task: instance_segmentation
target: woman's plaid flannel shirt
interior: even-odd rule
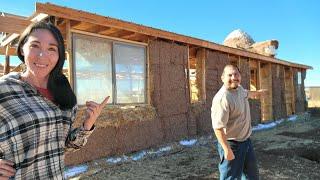
[[[4,159],[9,160],[15,163],[16,172],[15,179],[64,179],[64,151],[74,151],[79,149],[86,144],[88,138],[94,130],[86,131],[81,128],[72,129],[71,127],[76,115],[77,106],[69,110],[62,110],[49,100],[40,95],[35,88],[25,82],[20,80],[20,73],[11,73],[0,78],[0,159]]]

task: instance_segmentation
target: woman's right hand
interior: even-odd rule
[[[2,159],[0,159],[0,180],[6,180],[10,178],[10,177],[15,175],[16,171],[13,167],[14,163],[10,161]]]

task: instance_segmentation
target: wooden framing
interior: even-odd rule
[[[157,29],[136,24],[108,17],[101,16],[95,14],[59,6],[48,3],[45,4],[41,3],[36,3],[36,13],[42,13],[61,18],[89,23],[95,25],[105,26],[118,29],[125,30],[141,34],[170,40],[183,43],[216,50],[228,53],[252,58],[274,63],[306,69],[311,69],[312,67],[304,65],[289,62],[257,54],[250,52],[237,49],[216,44],[211,42],[174,33]]]
[[[12,41],[16,39],[25,27],[34,21],[40,21],[48,17],[53,17],[65,37],[66,49],[66,58],[69,64],[68,77],[71,85],[73,88],[73,79],[74,75],[72,51],[72,33],[77,33],[106,38],[113,40],[143,45],[148,47],[148,42],[152,39],[162,39],[186,45],[189,47],[189,60],[188,64],[189,68],[195,68],[198,63],[204,66],[205,49],[213,50],[228,54],[229,59],[232,64],[239,65],[241,57],[248,58],[253,75],[251,78],[257,89],[268,88],[271,92],[272,90],[269,78],[265,73],[270,71],[271,66],[270,63],[281,64],[291,68],[308,69],[312,69],[312,67],[300,64],[293,63],[262,55],[217,44],[207,41],[149,27],[144,26],[137,24],[99,15],[69,8],[59,6],[48,3],[36,3],[36,11],[30,18],[12,17],[0,17],[0,23],[6,25],[0,27],[0,31],[8,32],[9,33],[6,39],[1,42],[0,54],[15,55],[15,51],[12,47],[5,49]],[[269,68],[260,68],[266,64],[268,64]],[[204,92],[199,92],[199,96],[207,94]],[[268,107],[270,104],[266,99],[265,103]],[[203,76],[202,84],[205,85],[205,80]],[[293,87],[293,85],[286,84],[287,87]],[[270,111],[265,109],[268,115]],[[205,68],[202,67],[203,73],[204,73]],[[204,87],[202,91],[206,91]],[[292,101],[294,105],[294,98]],[[204,97],[198,97],[202,99]]]
[[[71,20],[71,29],[76,29],[104,35],[119,36],[118,38],[122,38],[132,40],[138,40],[146,43],[149,37],[160,38],[182,43],[188,45],[211,49],[231,54],[250,58],[273,63],[282,64],[288,66],[305,69],[312,69],[312,67],[304,65],[285,61],[250,52],[225,46],[195,38],[161,30],[132,23],[108,17],[106,17],[82,11],[55,5],[48,3],[45,4],[41,3],[36,3],[36,13],[27,20],[21,22],[21,27],[14,30],[16,33],[7,38],[5,41],[1,42],[1,46],[5,46],[20,35],[16,32],[21,32],[23,26],[27,24],[28,21],[39,21],[49,16],[53,16],[59,19]],[[8,19],[8,21],[12,21],[12,19]]]
[[[249,59],[249,63],[250,77],[250,90],[256,90],[260,89],[260,84],[259,77],[260,79],[259,72],[260,67],[259,69],[258,67],[259,65],[257,60],[255,60]]]
[[[287,115],[291,115],[295,113],[295,96],[293,80],[293,75],[292,68],[288,67],[286,67],[284,72],[285,82],[285,101],[287,113]]]
[[[0,24],[1,24],[0,28],[0,32],[15,33],[19,33],[28,26],[31,22],[31,21],[24,19],[16,17],[2,16],[0,16]]]
[[[190,98],[192,103],[201,101],[205,100],[205,64],[206,52],[204,48],[200,48],[189,47],[189,56],[189,60],[188,65],[189,63],[189,69],[193,69],[195,73],[194,80],[191,79],[191,75],[189,78],[190,90]]]
[[[73,55],[72,50],[73,52],[72,45],[72,37],[70,24],[70,20],[66,20],[66,58],[68,62],[68,79],[73,90],[74,90],[74,78],[73,71],[74,73],[73,59]]]
[[[10,47],[9,45],[9,50],[7,50],[7,46],[3,47],[0,47],[0,54],[2,55],[6,55],[6,54],[10,56],[15,56],[16,54],[16,48]]]
[[[262,97],[261,100],[261,112],[262,118],[261,116],[262,122],[264,121],[273,119],[272,94],[272,81],[271,64],[269,63],[259,63],[259,65],[260,69],[258,70],[259,72],[260,85],[259,85],[261,89],[267,89],[268,91],[268,92],[267,96]]]

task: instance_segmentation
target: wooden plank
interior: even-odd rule
[[[9,51],[10,47],[8,44],[6,47],[6,52],[4,66],[3,74],[5,75],[9,73],[10,71],[10,58]]]
[[[108,36],[98,34],[82,31],[72,29],[71,31],[75,33],[87,35],[98,37],[105,38],[118,41],[123,42],[127,42],[132,44],[136,44],[145,46],[149,45],[146,43],[133,41],[119,38]]]
[[[95,14],[73,9],[59,6],[48,3],[45,4],[41,3],[36,3],[36,13],[43,13],[63,18],[90,23],[98,25],[111,27],[119,29],[122,29],[139,33],[144,34],[149,36],[153,36],[183,43],[195,45],[202,47],[220,51],[241,56],[243,56],[261,60],[269,62],[307,69],[311,69],[313,67],[295,63],[292,63],[285,61],[262,55],[242,50],[221,45],[211,42],[178,34],[166,31],[144,26],[133,23],[120,20]]]
[[[0,16],[0,24],[1,24],[0,28],[0,32],[13,33],[20,33],[32,22],[30,21],[25,19],[14,17]]]
[[[66,52],[67,57],[66,58],[69,64],[68,65],[68,76],[69,82],[73,90],[74,90],[74,68],[72,47],[72,37],[70,24],[70,20],[66,20]]]
[[[86,31],[94,33],[99,33],[103,31],[105,31],[112,28],[104,26],[96,25],[92,25],[92,26],[84,30]]]
[[[4,47],[5,46],[12,42],[12,41],[18,37],[19,37],[19,33],[12,33],[9,37],[2,41],[0,45]],[[31,19],[32,22],[36,22],[40,21],[44,19],[49,15],[41,13],[40,13],[36,13],[29,18],[27,19]],[[20,32],[21,34],[24,30],[23,28],[22,31]],[[31,23],[30,21],[29,23]]]
[[[3,39],[5,40],[1,42],[1,46],[3,46],[3,47],[7,45],[12,42],[12,41],[18,37],[19,37],[19,34],[15,33],[12,34],[5,39]]]
[[[129,36],[134,34],[134,32],[124,30],[120,30],[118,31],[108,35],[109,36],[122,38],[126,36]]]
[[[293,80],[294,74],[293,69],[291,66],[289,69],[291,73],[291,78],[289,82],[290,82],[292,89],[292,106],[293,112],[295,112],[296,102],[296,90],[294,84],[294,78]]]
[[[121,38],[128,39],[134,38],[135,37],[140,35],[134,32],[133,31],[130,35],[130,33],[126,35],[122,35]]]
[[[261,68],[260,61],[257,61],[257,89],[261,89]]]
[[[16,49],[12,47],[10,47],[8,51],[8,55],[12,56],[16,56]],[[0,47],[0,55],[5,55],[6,53],[6,47]]]

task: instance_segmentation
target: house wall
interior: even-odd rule
[[[274,119],[278,119],[283,118],[287,116],[286,104],[285,97],[285,91],[284,72],[284,66],[275,64],[272,64],[271,72],[272,74],[272,101],[273,113],[273,117]]]
[[[104,109],[103,113],[96,123],[96,129],[90,138],[87,145],[77,152],[66,154],[66,164],[69,165],[77,164],[103,157],[133,152],[163,144],[169,142],[196,135],[203,135],[213,132],[211,122],[211,104],[214,96],[222,86],[221,77],[222,72],[225,65],[230,63],[230,59],[227,54],[220,52],[205,49],[204,68],[205,100],[194,104],[190,104],[189,84],[187,75],[188,59],[188,47],[177,43],[158,40],[149,41],[148,52],[148,99],[150,104],[145,107],[136,107],[131,110],[126,111],[120,108],[110,109]],[[239,58],[238,64],[242,75],[242,84],[245,88],[249,88],[250,78],[249,63],[249,59],[243,58]],[[255,124],[260,123],[261,115],[261,104],[259,100],[250,100],[252,123]],[[283,77],[273,77],[274,84],[283,83]],[[81,112],[74,125],[79,126],[82,124]],[[282,96],[282,93],[272,95],[272,100]],[[130,112],[138,109],[141,114],[136,116],[137,112]],[[282,109],[275,114],[281,114],[286,111]],[[276,105],[274,109],[279,108]]]
[[[252,125],[256,125],[260,123],[261,123],[261,104],[260,100],[256,99],[249,99],[250,111],[251,119]]]
[[[185,70],[187,67],[188,47],[174,43],[157,40],[149,43],[149,88],[150,105],[155,108],[155,116],[147,117],[152,111],[147,108],[141,108],[142,114],[138,117],[130,119],[135,113],[125,112],[119,108],[113,109],[105,109],[101,116],[96,123],[97,128],[90,138],[87,145],[82,149],[76,152],[72,153],[66,155],[66,164],[69,165],[84,162],[111,155],[127,153],[147,148],[194,135],[197,133],[196,120],[190,114],[190,98],[188,86],[188,81]],[[81,126],[82,118],[78,117],[75,124]]]
[[[190,98],[188,80],[186,73],[188,58],[188,47],[171,42],[157,40],[155,41],[151,41],[149,45],[149,61],[151,88],[150,96],[151,104],[156,108],[161,124],[161,128],[163,132],[163,137],[164,141],[173,141],[187,136],[188,134],[193,135],[196,133],[195,129],[195,121],[189,121]]]
[[[248,58],[240,57],[239,65],[239,69],[241,73],[241,85],[242,85],[244,89],[246,89],[250,90],[250,75],[249,60]]]
[[[222,86],[221,75],[223,71],[224,66],[229,63],[228,55],[224,53],[221,53],[217,51],[206,50],[205,67],[205,82],[206,100],[204,105],[202,106],[203,110],[197,117],[196,115],[197,125],[197,132],[199,132],[199,134],[206,134],[212,132],[211,113],[211,108],[212,100],[214,96]]]

